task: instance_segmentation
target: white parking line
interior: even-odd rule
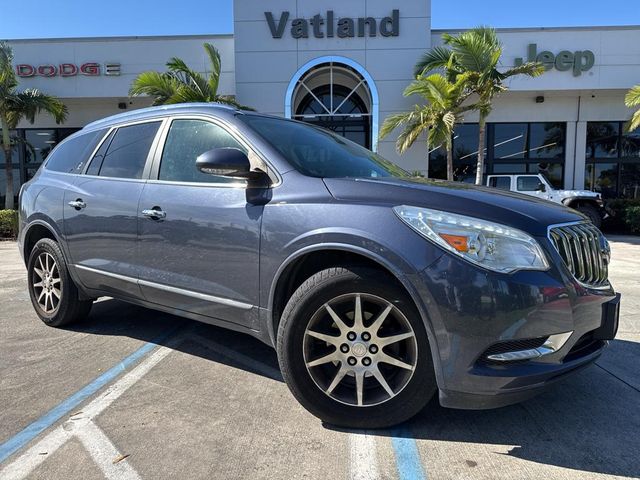
[[[27,476],[48,457],[74,436],[78,436],[85,446],[90,445],[89,452],[96,463],[109,478],[140,478],[125,458],[116,464],[112,464],[113,469],[105,464],[112,462],[119,453],[116,448],[100,430],[92,423],[93,419],[116,400],[170,353],[174,350],[166,345],[159,348],[137,366],[108,388],[84,408],[82,412],[51,432],[15,460],[0,471],[0,477],[4,480],[22,479]],[[184,338],[181,334],[171,344],[176,345]],[[124,477],[121,472],[130,475]]]
[[[349,433],[350,453],[350,480],[379,480],[377,464],[376,440],[374,436],[363,434]]]

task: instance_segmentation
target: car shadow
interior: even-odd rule
[[[638,478],[640,474],[640,434],[640,396],[636,371],[627,366],[629,359],[640,360],[640,343],[616,339],[595,365],[559,383],[541,395],[524,403],[493,410],[473,411],[447,409],[440,406],[435,396],[426,408],[409,422],[392,429],[369,431],[347,431],[385,437],[403,437],[436,442],[463,443],[486,445],[490,449],[495,446],[496,453],[532,462],[582,471]],[[68,329],[94,335],[124,336],[168,346],[178,351],[255,373],[281,382],[275,351],[255,338],[244,334],[109,299],[97,302],[87,320]],[[186,332],[187,338],[194,336],[211,341],[212,348],[202,348],[202,343],[185,341],[176,344],[172,340],[181,332]],[[345,430],[324,424],[326,428],[339,431]],[[419,448],[428,448],[429,443],[421,444]],[[215,344],[224,346],[222,353]],[[471,459],[479,463],[483,459]]]

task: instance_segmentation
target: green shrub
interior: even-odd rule
[[[606,202],[607,209],[610,216],[606,219],[604,221],[602,226],[605,231],[613,233],[630,233],[629,226],[625,220],[627,209],[634,207],[640,207],[640,199],[614,199]]]
[[[18,212],[15,210],[0,210],[0,238],[16,238],[18,230]]]
[[[640,206],[631,206],[626,208],[624,218],[625,223],[630,231],[635,234],[640,234]]]

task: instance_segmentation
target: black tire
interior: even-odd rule
[[[429,342],[421,317],[408,294],[391,278],[385,273],[374,269],[358,267],[335,267],[317,273],[303,283],[291,297],[284,310],[278,330],[277,343],[278,359],[283,376],[292,393],[307,410],[328,424],[350,428],[385,428],[408,420],[424,408],[435,392],[437,387]],[[369,298],[382,299],[392,305],[392,316],[400,314],[409,324],[415,335],[411,340],[415,347],[414,354],[415,367],[409,379],[394,392],[395,397],[388,393],[389,398],[376,404],[366,405],[350,405],[337,400],[318,385],[305,362],[305,339],[308,334],[307,328],[329,302],[352,295],[360,298],[361,294]],[[365,393],[371,396],[371,387],[376,388],[373,376],[365,374],[364,382],[370,387],[357,399],[360,403]],[[332,362],[320,368],[349,368],[345,362]],[[367,317],[364,302],[361,308],[369,326],[374,323],[373,316]],[[344,376],[347,381],[354,385],[356,381]],[[380,346],[380,354],[388,346]],[[357,360],[365,366],[365,358]],[[356,351],[353,344],[349,354]],[[387,368],[376,362],[380,369]],[[348,388],[349,384],[335,388]],[[339,353],[337,346],[333,353]]]
[[[93,304],[93,300],[80,300],[78,289],[68,273],[67,265],[59,245],[53,240],[46,238],[37,241],[30,254],[27,266],[29,292],[32,304],[39,318],[48,326],[59,327],[84,319],[89,313]],[[46,275],[47,280],[40,276],[41,268],[48,261],[52,275]],[[54,290],[57,286],[59,296],[56,301]],[[51,261],[55,262],[55,267],[51,266]],[[37,283],[45,284],[37,287]],[[48,296],[50,300],[42,300]]]
[[[594,206],[590,205],[582,205],[576,208],[579,212],[587,216],[592,223],[598,228],[601,228],[602,218],[598,210]]]

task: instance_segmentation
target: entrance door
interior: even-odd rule
[[[248,194],[245,181],[201,173],[195,166],[196,158],[201,154],[214,148],[237,148],[247,152],[246,148],[220,124],[205,119],[187,118],[175,118],[169,126],[159,164],[154,166],[149,182],[144,186],[140,202],[140,239],[139,244],[140,288],[148,301],[173,308],[254,327],[259,301],[259,239],[263,208],[261,202],[254,203]]]

